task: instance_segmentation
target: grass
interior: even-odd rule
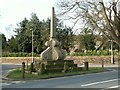
[[[99,68],[89,68],[89,70],[87,71],[83,69],[84,70],[76,71],[70,71],[64,72],[54,73],[50,73],[39,75],[35,74],[25,73],[25,79],[41,79],[52,78],[59,77],[68,76],[79,75],[83,74],[96,73],[105,71],[107,69]],[[19,69],[18,69],[11,71],[7,76],[7,78],[14,80],[21,80],[22,78],[22,71]]]

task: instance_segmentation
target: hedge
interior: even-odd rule
[[[31,57],[32,55],[32,53],[22,52],[13,53],[7,52],[3,52],[2,55],[2,57]],[[33,56],[38,56],[40,54],[33,53]]]
[[[67,53],[67,55],[76,56],[106,56],[111,55],[111,52],[107,50],[100,50],[96,52],[95,50],[91,51],[93,50],[88,50],[86,53],[82,52],[75,52],[71,54],[69,53]],[[2,57],[31,57],[32,55],[32,53],[22,52],[13,53],[7,52],[3,52],[2,55]],[[33,52],[33,56],[36,56],[34,57],[38,56],[38,58],[40,54],[34,53]],[[118,55],[118,51],[116,50],[114,50],[114,55]]]
[[[89,51],[85,53],[83,52],[76,52],[69,54],[66,55],[77,56],[106,56],[111,55],[111,52],[106,50],[97,51],[93,50],[95,51]],[[115,50],[114,53],[114,55],[118,55],[118,51]]]

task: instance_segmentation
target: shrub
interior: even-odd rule
[[[11,52],[13,53],[7,52],[3,52],[2,55],[2,57],[31,57],[32,55],[32,53],[22,52],[16,52],[18,53]],[[33,56],[38,56],[38,54],[34,53],[33,52]]]

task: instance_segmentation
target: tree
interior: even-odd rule
[[[73,39],[73,32],[71,28],[66,26],[65,27],[61,25],[63,24],[59,23],[57,30],[56,28],[56,32],[57,36],[56,34],[58,40],[62,43],[61,44],[62,48],[66,50],[68,53],[70,49],[71,48],[73,47],[73,42],[74,44]]]
[[[107,42],[109,42],[108,38],[104,37],[106,36],[100,35],[96,35],[96,37],[94,41],[96,44],[95,46],[96,50],[100,50],[102,48],[103,49],[107,44]],[[108,48],[109,48],[109,47],[108,46]]]
[[[2,47],[3,52],[7,44],[6,38],[4,34],[0,34],[0,39]]]
[[[77,0],[61,0],[58,4],[60,7],[62,11],[63,12],[59,15],[69,15],[67,16],[68,18],[66,19],[70,19],[74,20],[74,25],[78,23],[80,21],[84,21],[82,22],[85,26],[86,27],[93,28],[90,30],[96,30],[103,33],[105,36],[112,40],[117,44],[118,44],[120,48],[120,10],[117,10],[117,5],[119,4],[119,0],[115,1],[116,0],[112,0],[109,4],[110,5],[106,5],[104,1],[103,3],[103,0],[79,0],[81,1]]]
[[[36,14],[32,13],[30,23],[30,27],[32,31],[33,29],[34,39],[34,48],[35,52],[40,53],[42,51],[42,47],[41,43],[42,45],[41,32],[42,22],[40,22],[40,21]]]
[[[95,39],[96,35],[94,34],[93,33],[90,29],[86,28],[84,28],[84,30],[79,33],[81,34],[76,35],[75,37],[76,43],[81,47],[79,47],[81,51],[83,49],[88,50],[94,50],[95,48]]]
[[[31,53],[32,51],[32,30],[33,32],[33,37],[34,41],[33,39],[34,47],[33,45],[34,51],[34,52],[39,53],[42,51],[41,47],[42,49],[41,42],[42,44],[41,35],[41,25],[42,25],[39,19],[35,13],[33,13],[31,14],[31,18],[29,21],[27,18],[23,18],[25,19],[16,26],[18,26],[15,31],[16,33],[16,38],[15,36],[16,42],[18,45],[18,51],[21,52],[26,52]]]
[[[16,31],[16,38],[15,36],[16,42],[18,45],[18,51],[23,52],[31,52],[31,45],[32,47],[31,42],[32,44],[31,37],[31,33],[29,24],[29,20],[26,19],[28,18],[24,18],[24,20],[18,24],[17,23],[18,29],[17,27],[15,33]]]
[[[10,48],[9,51],[14,52],[26,52],[31,53],[32,51],[32,30],[33,32],[33,40],[34,46],[33,44],[34,52],[39,53],[40,53],[46,48],[45,43],[45,42],[49,40],[50,30],[50,20],[49,18],[45,21],[46,20],[40,21],[36,14],[32,13],[31,16],[30,20],[29,20],[26,18],[18,24],[17,23],[17,28],[15,28],[16,36],[11,38],[8,42],[8,47]],[[61,44],[63,48],[68,49],[71,45],[72,39],[71,41],[72,37],[72,29],[70,28],[65,27],[61,25],[60,24],[58,19],[56,17],[56,25],[57,29],[56,27],[57,38],[59,39],[62,44]]]
[[[50,19],[48,17],[46,21],[44,19],[42,22],[41,33],[42,45],[42,50],[44,50],[46,48],[45,43],[45,42],[49,40],[50,34]]]
[[[12,38],[8,40],[6,48],[7,51],[12,52],[18,52],[18,48],[19,46],[17,42],[18,42],[17,39],[12,36]]]
[[[94,38],[95,40],[95,35],[91,34],[87,34],[83,35],[80,35],[80,46],[84,46],[82,47],[85,48],[87,50],[94,50],[95,49],[95,45]]]

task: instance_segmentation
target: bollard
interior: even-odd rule
[[[84,66],[85,70],[88,70],[89,69],[88,62],[84,62]]]
[[[22,77],[24,80],[25,76],[25,62],[22,62]]]
[[[34,70],[33,62],[32,64],[31,62],[30,69],[30,73],[31,75]]]
[[[102,60],[102,68],[104,68],[104,60]]]
[[[66,72],[68,70],[69,66],[68,67],[68,62],[64,62],[64,67],[62,68],[64,68],[63,72]]]

